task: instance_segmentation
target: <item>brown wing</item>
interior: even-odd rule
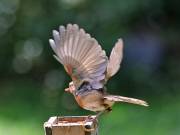
[[[106,81],[107,80],[111,77],[116,74],[120,67],[121,62],[123,57],[123,43],[122,39],[119,39],[112,50],[110,56],[107,67],[106,77]]]
[[[53,33],[54,40],[52,39],[49,40],[51,46],[55,53],[55,58],[62,64],[63,64],[66,71],[71,77],[76,87],[77,88],[81,82],[85,80],[91,83],[94,88],[102,88],[103,86],[102,82],[100,81],[105,79],[105,72],[107,65],[107,58],[105,53],[100,46],[97,41],[88,34],[82,29],[79,29],[78,25],[74,24],[75,25],[68,24],[66,28],[64,26],[60,26],[59,28],[59,32],[54,30]]]

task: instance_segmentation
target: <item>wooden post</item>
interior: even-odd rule
[[[54,116],[56,117],[50,117],[48,121],[44,123],[45,135],[98,135],[98,122],[95,116],[72,116],[60,117]]]

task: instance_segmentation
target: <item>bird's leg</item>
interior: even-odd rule
[[[101,115],[105,113],[113,111],[112,110],[111,106],[110,108],[109,106],[106,110],[99,112],[96,114],[96,119],[98,119]]]
[[[86,132],[90,132],[94,131],[97,127],[96,127],[98,123],[98,120],[96,116],[94,117],[91,116],[93,115],[88,115],[85,120],[85,122],[84,120],[82,124],[83,126],[83,127]],[[85,124],[88,122],[92,122],[97,124],[93,124],[93,127],[91,127]]]
[[[97,119],[103,114],[107,111],[105,109],[104,111],[98,112],[95,117]]]
[[[106,112],[106,110],[97,113],[95,117],[93,117],[91,115],[88,115],[84,122],[86,123],[86,122],[92,122],[93,121],[94,123],[98,123],[98,118],[99,118],[99,116]],[[94,131],[96,129],[96,127],[93,128],[88,128],[86,126],[84,126],[85,131],[91,132],[91,131]],[[86,125],[84,124],[84,125]],[[97,126],[97,125],[95,124]]]
[[[88,115],[88,116],[85,120],[85,122],[91,121],[95,121],[93,122],[98,123],[98,118],[103,114],[107,112],[110,112],[112,109],[110,107],[105,110],[97,113],[94,118],[90,115]],[[91,129],[86,129],[86,131],[93,131],[94,129],[95,128]]]
[[[105,114],[106,110],[99,112],[94,116],[96,117],[93,117],[90,115],[89,114],[85,120],[86,122],[91,121],[96,121],[96,123],[98,119],[104,112]]]

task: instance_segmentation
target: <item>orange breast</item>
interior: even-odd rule
[[[80,107],[84,108],[83,105],[84,107],[82,100],[80,96],[75,96],[75,98]]]
[[[95,111],[102,111],[106,109],[105,105],[104,107],[104,102],[102,98],[103,97],[102,93],[99,92],[99,91],[91,90],[93,91],[89,91],[88,93],[81,95],[79,95],[75,96],[75,98],[80,107],[83,107],[81,108],[88,110],[97,112]]]

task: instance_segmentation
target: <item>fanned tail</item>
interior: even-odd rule
[[[110,101],[119,102],[125,102],[139,105],[145,106],[149,106],[147,102],[145,101],[133,98],[126,97],[113,95],[108,95],[103,98],[106,99]]]

